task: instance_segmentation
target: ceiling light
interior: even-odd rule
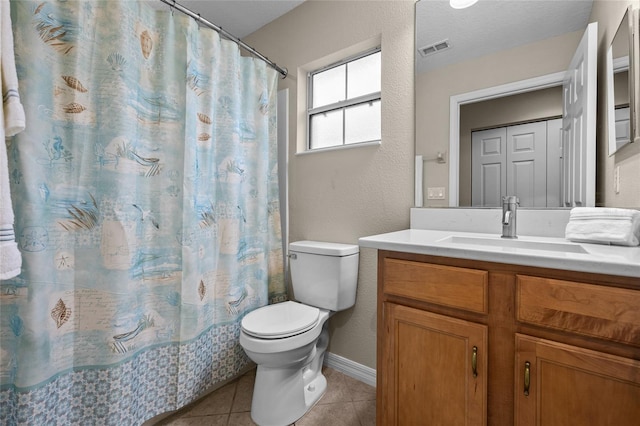
[[[450,0],[450,6],[455,9],[463,9],[471,6],[477,2],[479,0]]]

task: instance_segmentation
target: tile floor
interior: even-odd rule
[[[323,370],[328,383],[327,391],[317,404],[302,418],[296,422],[294,426],[370,426],[375,425],[375,388],[325,366]],[[191,404],[170,417],[159,422],[156,426],[232,426],[255,425],[250,416],[250,411],[255,375],[255,369],[251,371],[227,385]]]

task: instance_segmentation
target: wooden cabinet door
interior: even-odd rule
[[[487,326],[436,314],[391,303],[384,303],[384,346],[379,370],[383,375],[380,386],[382,390],[379,425],[441,425],[445,426],[466,425],[486,425],[487,347]]]
[[[524,335],[516,334],[516,345],[515,419],[518,426],[538,425],[543,426],[587,425],[601,426],[637,426],[640,422],[640,361],[624,358]]]

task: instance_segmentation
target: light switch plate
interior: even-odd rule
[[[445,199],[445,188],[443,187],[428,187],[427,190],[427,199]]]

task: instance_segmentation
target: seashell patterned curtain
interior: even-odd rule
[[[276,111],[277,73],[260,60],[241,56],[238,47],[187,17],[151,8],[146,2],[126,0],[58,1],[11,1],[16,60],[21,96],[27,117],[27,129],[7,144],[17,240],[24,259],[20,276],[0,283],[0,425],[101,425],[137,425],[157,415],[186,405],[208,388],[239,373],[249,362],[238,342],[240,319],[251,309],[285,299],[277,178]]]

